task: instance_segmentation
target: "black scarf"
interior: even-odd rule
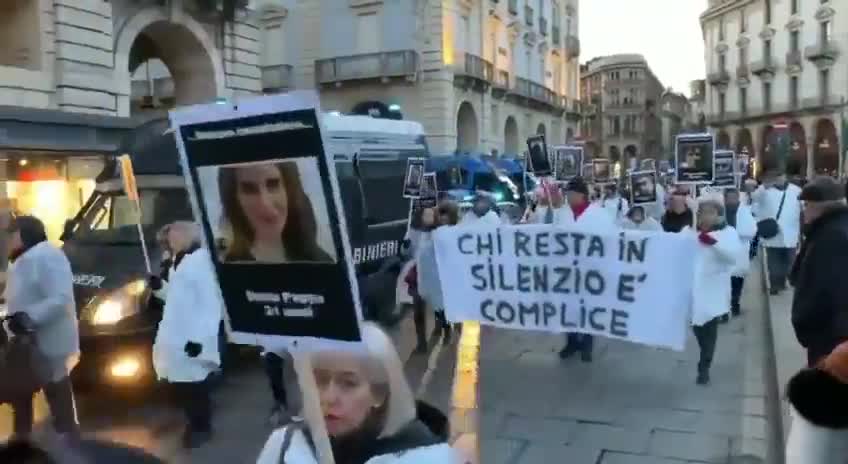
[[[416,448],[435,445],[445,441],[437,437],[419,420],[414,420],[390,437],[375,438],[379,433],[379,426],[378,421],[371,421],[355,432],[347,436],[338,438],[332,438],[331,443],[335,464],[364,464],[376,456],[393,454]],[[303,432],[309,444],[315,452],[314,443],[308,429],[304,427]]]

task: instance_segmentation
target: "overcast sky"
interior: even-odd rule
[[[706,9],[707,0],[582,0],[579,7],[580,17],[581,61],[585,62],[597,56],[621,53],[638,53],[644,55],[653,71],[665,86],[689,94],[689,81],[705,77],[703,42],[698,16]]]

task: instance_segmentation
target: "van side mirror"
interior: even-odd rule
[[[73,235],[74,227],[74,222],[71,218],[65,221],[63,228],[63,231],[60,237],[60,241],[65,241]]]

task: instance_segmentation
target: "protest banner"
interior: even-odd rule
[[[527,138],[527,143],[529,156],[526,157],[526,162],[528,163],[529,171],[538,176],[548,176],[552,175],[552,165],[548,151],[545,136],[541,134]]]
[[[558,181],[567,181],[573,178],[581,175],[581,168],[583,165],[583,146],[569,146],[557,146],[553,147],[555,166],[555,179]]]
[[[262,346],[269,350],[286,349],[296,338],[307,344],[347,345],[360,340],[360,301],[335,168],[324,149],[317,109],[317,95],[311,92],[293,92],[288,94],[248,99],[233,105],[197,105],[173,111],[171,117],[196,219],[201,224],[206,244],[222,243],[222,247],[209,247],[226,311],[230,340],[238,344]]]
[[[592,181],[596,184],[603,184],[614,183],[614,180],[612,176],[610,161],[607,159],[592,159]]]
[[[728,150],[716,150],[714,153],[714,178],[712,185],[716,187],[732,187],[736,185],[735,170],[735,152]]]
[[[695,184],[704,183],[708,184],[714,181],[714,165],[713,161],[714,139],[711,134],[681,134],[676,137],[675,148],[676,183],[680,184],[691,183]]]
[[[577,226],[525,225],[478,228],[451,227],[438,229],[434,234],[435,252],[446,312],[450,321],[478,321],[483,324],[513,329],[586,333],[683,351],[687,336],[690,304],[697,242],[694,235],[636,231],[607,231],[597,234]]]
[[[630,178],[630,197],[631,205],[635,205],[652,204],[657,202],[657,175],[655,171],[651,170],[639,171],[631,173]]]
[[[407,167],[403,190],[403,198],[418,198],[421,194],[425,171],[425,158],[409,158],[407,161]]]

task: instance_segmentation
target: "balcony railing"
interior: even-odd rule
[[[508,12],[513,15],[517,15],[518,13],[518,0],[509,0],[508,3]]]
[[[494,85],[495,87],[507,89],[509,88],[509,71],[499,70],[495,74]]]
[[[456,57],[456,61],[455,76],[460,76],[469,77],[483,81],[489,82],[493,82],[494,78],[494,71],[493,64],[473,54],[462,52],[457,52]]]
[[[761,76],[768,74],[772,75],[776,72],[776,68],[775,61],[772,57],[767,57],[763,59],[756,61],[752,63],[751,68],[752,73],[756,75]]]
[[[804,55],[807,59],[814,62],[825,60],[835,60],[840,53],[835,41],[829,40],[827,41],[821,41],[814,45],[806,47]]]
[[[640,103],[632,102],[611,102],[605,105],[606,109],[611,110],[617,110],[638,111],[643,109],[644,105]]]
[[[558,97],[556,93],[542,85],[528,80],[524,78],[515,78],[515,85],[512,90],[513,94],[556,108],[558,104],[557,101]]]
[[[749,79],[750,75],[750,69],[748,64],[739,64],[736,69],[736,75],[737,79],[741,80],[745,80]]]
[[[418,62],[418,54],[412,50],[398,50],[400,51],[381,52],[331,58],[316,60],[316,79],[321,85],[346,81],[389,78],[394,77],[413,77],[417,74]]]
[[[826,94],[815,97],[807,98],[803,99],[803,109],[816,109],[825,108],[842,104],[841,103],[841,100],[834,95],[830,94]]]
[[[546,18],[544,17],[540,17],[539,20],[539,28],[540,32],[543,36],[547,36],[548,34],[548,22]]]
[[[525,21],[526,25],[531,26],[534,24],[534,12],[533,8],[528,5],[525,5]]]
[[[708,74],[707,79],[708,83],[713,86],[722,85],[727,85],[730,80],[730,76],[727,70],[721,70]]]
[[[261,71],[261,79],[263,92],[268,93],[275,93],[282,92],[291,88],[292,86],[292,65],[282,65],[264,66]]]
[[[795,67],[796,68],[801,68],[803,64],[802,54],[800,50],[793,50],[786,53],[786,64],[787,68]]]
[[[577,36],[569,35],[565,37],[565,42],[566,56],[570,59],[579,57],[581,50],[581,46],[579,38]]]
[[[562,37],[560,35],[560,29],[558,26],[554,25],[552,28],[551,32],[552,36],[552,41],[553,45],[558,46],[560,45],[562,41]]]

